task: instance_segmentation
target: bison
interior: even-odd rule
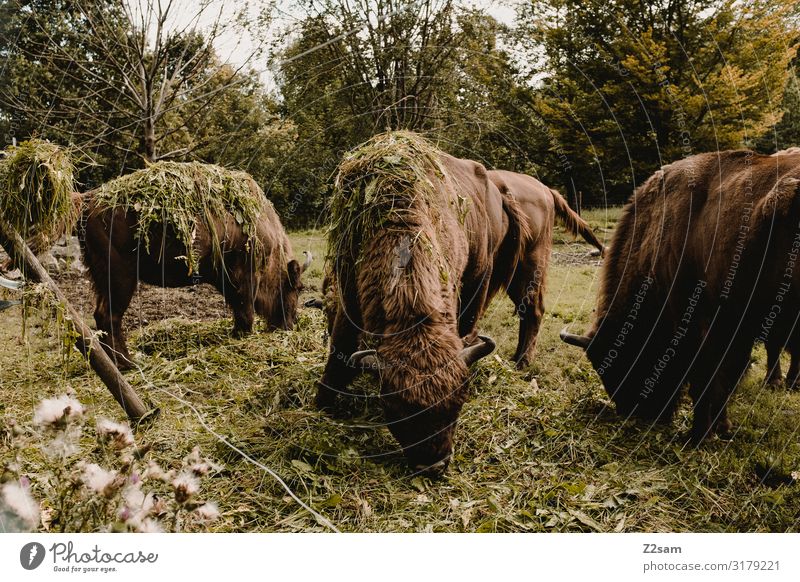
[[[590,244],[596,247],[602,256],[604,247],[584,220],[571,209],[565,199],[556,191],[549,188],[531,176],[502,170],[488,171],[489,178],[505,196],[511,196],[519,205],[526,217],[531,233],[525,244],[520,261],[511,277],[503,276],[511,281],[506,290],[515,307],[520,320],[518,344],[513,359],[519,370],[531,364],[544,310],[544,299],[547,271],[552,248],[552,233],[555,217],[559,219],[571,234],[582,237]],[[507,269],[511,263],[506,256],[498,255],[495,269]]]
[[[506,285],[518,262],[529,227],[515,200],[502,195],[479,163],[446,155],[417,135],[406,132],[380,134],[344,158],[335,181],[326,284],[331,341],[328,359],[317,393],[317,407],[327,411],[360,371],[368,370],[381,377],[381,401],[388,427],[413,469],[433,474],[442,472],[449,463],[457,419],[467,396],[468,366],[494,350],[492,339],[478,335],[476,325],[494,291]],[[496,269],[498,255],[506,257],[505,269]]]
[[[291,329],[295,322],[299,295],[302,290],[301,276],[312,260],[310,253],[302,265],[294,260],[291,245],[277,214],[252,178],[245,175],[252,195],[260,204],[251,237],[244,232],[241,219],[230,212],[212,219],[196,217],[192,248],[188,248],[171,224],[166,221],[151,222],[146,238],[139,234],[140,213],[134,205],[109,206],[97,203],[95,190],[83,196],[83,213],[80,239],[85,263],[93,283],[96,296],[95,318],[98,329],[105,333],[104,346],[121,369],[129,369],[132,365],[121,323],[139,282],[166,287],[184,287],[199,283],[210,283],[218,289],[233,312],[234,322],[233,333],[238,336],[251,332],[256,313],[265,319],[269,329]],[[191,271],[187,268],[187,258],[191,252],[197,266]]]
[[[800,195],[800,152],[768,157],[744,150],[699,154],[663,167],[638,188],[624,210],[603,267],[601,286],[593,325],[585,337],[562,331],[562,340],[583,348],[621,415],[639,417],[653,422],[670,420],[683,386],[687,384],[695,408],[690,440],[697,445],[713,433],[727,438],[731,430],[726,408],[733,390],[746,369],[755,340],[781,349],[796,332],[795,324],[800,312]]]

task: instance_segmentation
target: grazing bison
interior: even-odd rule
[[[661,168],[636,191],[623,213],[606,258],[594,324],[585,337],[562,332],[562,340],[583,348],[620,413],[653,421],[670,419],[683,385],[687,384],[695,407],[691,438],[696,445],[713,432],[725,436],[731,431],[725,407],[732,392],[747,367],[755,340],[780,348],[796,333],[795,325],[800,312],[800,191],[800,152],[777,156],[761,156],[745,150],[696,155]]]
[[[98,328],[105,333],[104,346],[120,368],[129,369],[132,364],[121,323],[139,282],[166,287],[185,287],[202,282],[212,284],[222,293],[233,312],[235,336],[251,332],[256,313],[264,318],[270,329],[291,329],[295,323],[298,298],[302,289],[301,276],[312,260],[309,253],[303,266],[292,258],[292,248],[275,210],[252,179],[246,173],[231,173],[249,187],[250,200],[255,206],[250,235],[245,230],[245,223],[240,212],[229,211],[193,217],[190,245],[185,243],[170,219],[150,221],[144,233],[139,232],[142,227],[141,204],[130,203],[111,205],[98,200],[99,189],[84,195],[83,226],[80,238],[85,262],[93,282],[96,295],[95,318]],[[201,199],[201,204],[211,206],[210,194],[201,194],[199,190],[194,195]],[[213,179],[200,173],[198,189]],[[187,269],[188,256],[193,258],[192,269]],[[227,172],[214,166],[215,172]]]
[[[542,318],[544,314],[544,299],[547,270],[552,248],[552,229],[557,216],[571,234],[581,236],[603,254],[604,247],[594,234],[588,224],[570,208],[565,199],[556,191],[549,188],[531,176],[507,171],[497,170],[488,172],[489,177],[504,196],[512,196],[526,216],[531,234],[524,247],[520,261],[510,278],[506,273],[502,278],[510,281],[506,291],[514,303],[520,322],[517,348],[513,358],[519,370],[531,364]],[[496,270],[508,269],[513,262],[503,255],[499,255],[494,266]]]
[[[328,360],[318,388],[317,403],[321,409],[332,409],[336,395],[344,391],[360,370],[369,370],[381,376],[381,400],[389,430],[398,441],[411,467],[433,473],[443,471],[449,462],[457,418],[467,396],[468,366],[495,349],[491,339],[477,335],[476,325],[494,291],[507,284],[493,268],[500,253],[509,261],[502,277],[512,274],[527,235],[527,222],[514,201],[501,195],[479,163],[448,156],[411,132],[382,133],[346,156],[335,179],[326,286],[326,311],[330,317],[331,340]]]

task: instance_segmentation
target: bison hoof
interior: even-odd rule
[[[115,362],[117,369],[121,371],[128,371],[134,369],[134,364],[129,359],[117,358]]]
[[[517,370],[523,370],[527,368],[530,364],[530,359],[527,356],[516,359],[516,363],[515,366]]]
[[[249,335],[253,331],[251,330],[234,328],[232,331],[232,336],[237,339],[240,339],[245,337]]]

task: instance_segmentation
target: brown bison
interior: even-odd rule
[[[506,291],[514,303],[520,322],[518,343],[513,359],[519,369],[528,366],[532,360],[544,310],[544,298],[547,272],[552,248],[552,234],[555,218],[559,219],[572,235],[581,236],[603,254],[604,248],[587,223],[571,209],[565,199],[556,191],[549,188],[531,176],[502,170],[488,171],[489,178],[504,195],[513,197],[527,218],[531,234],[524,247],[521,258],[511,277],[503,276],[510,281]],[[511,263],[506,256],[498,255],[495,269],[507,269]]]
[[[755,340],[781,347],[796,333],[795,325],[800,312],[800,191],[800,152],[779,156],[762,156],[749,151],[728,151],[697,155],[663,167],[637,190],[623,213],[606,258],[594,324],[585,337],[562,332],[562,340],[583,348],[620,413],[653,421],[670,419],[683,386],[687,384],[695,407],[691,438],[697,444],[714,432],[723,436],[731,432],[726,410],[729,397],[747,367]]]
[[[491,339],[477,335],[476,325],[492,294],[504,285],[516,266],[527,232],[526,221],[513,199],[502,196],[479,163],[448,156],[415,134],[400,132],[379,135],[349,154],[341,164],[335,183],[326,284],[331,333],[330,352],[322,379],[318,385],[317,404],[322,409],[332,409],[336,395],[343,392],[360,370],[369,370],[381,376],[381,400],[389,430],[398,441],[411,467],[433,473],[443,471],[449,462],[457,418],[467,396],[468,366],[495,349]],[[502,273],[494,269],[500,254],[508,259]]]
[[[127,348],[122,322],[139,282],[166,287],[184,287],[199,283],[211,283],[221,292],[234,314],[234,335],[244,335],[252,330],[255,314],[262,316],[270,329],[291,329],[295,322],[299,295],[302,289],[301,276],[312,260],[309,253],[303,266],[294,260],[291,245],[275,210],[252,179],[245,175],[252,195],[259,205],[252,236],[244,232],[241,217],[229,212],[213,218],[196,216],[191,248],[188,248],[176,231],[166,220],[151,222],[146,238],[139,234],[140,214],[133,205],[107,206],[96,202],[94,192],[84,195],[81,242],[85,262],[93,282],[96,295],[95,319],[98,329],[105,332],[104,346],[121,369],[131,368],[132,360]],[[191,254],[196,262],[193,271],[187,270],[187,258]]]

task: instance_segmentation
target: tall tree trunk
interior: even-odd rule
[[[145,118],[144,124],[143,147],[143,155],[148,162],[153,162],[157,161],[155,126],[154,120],[151,115]]]

